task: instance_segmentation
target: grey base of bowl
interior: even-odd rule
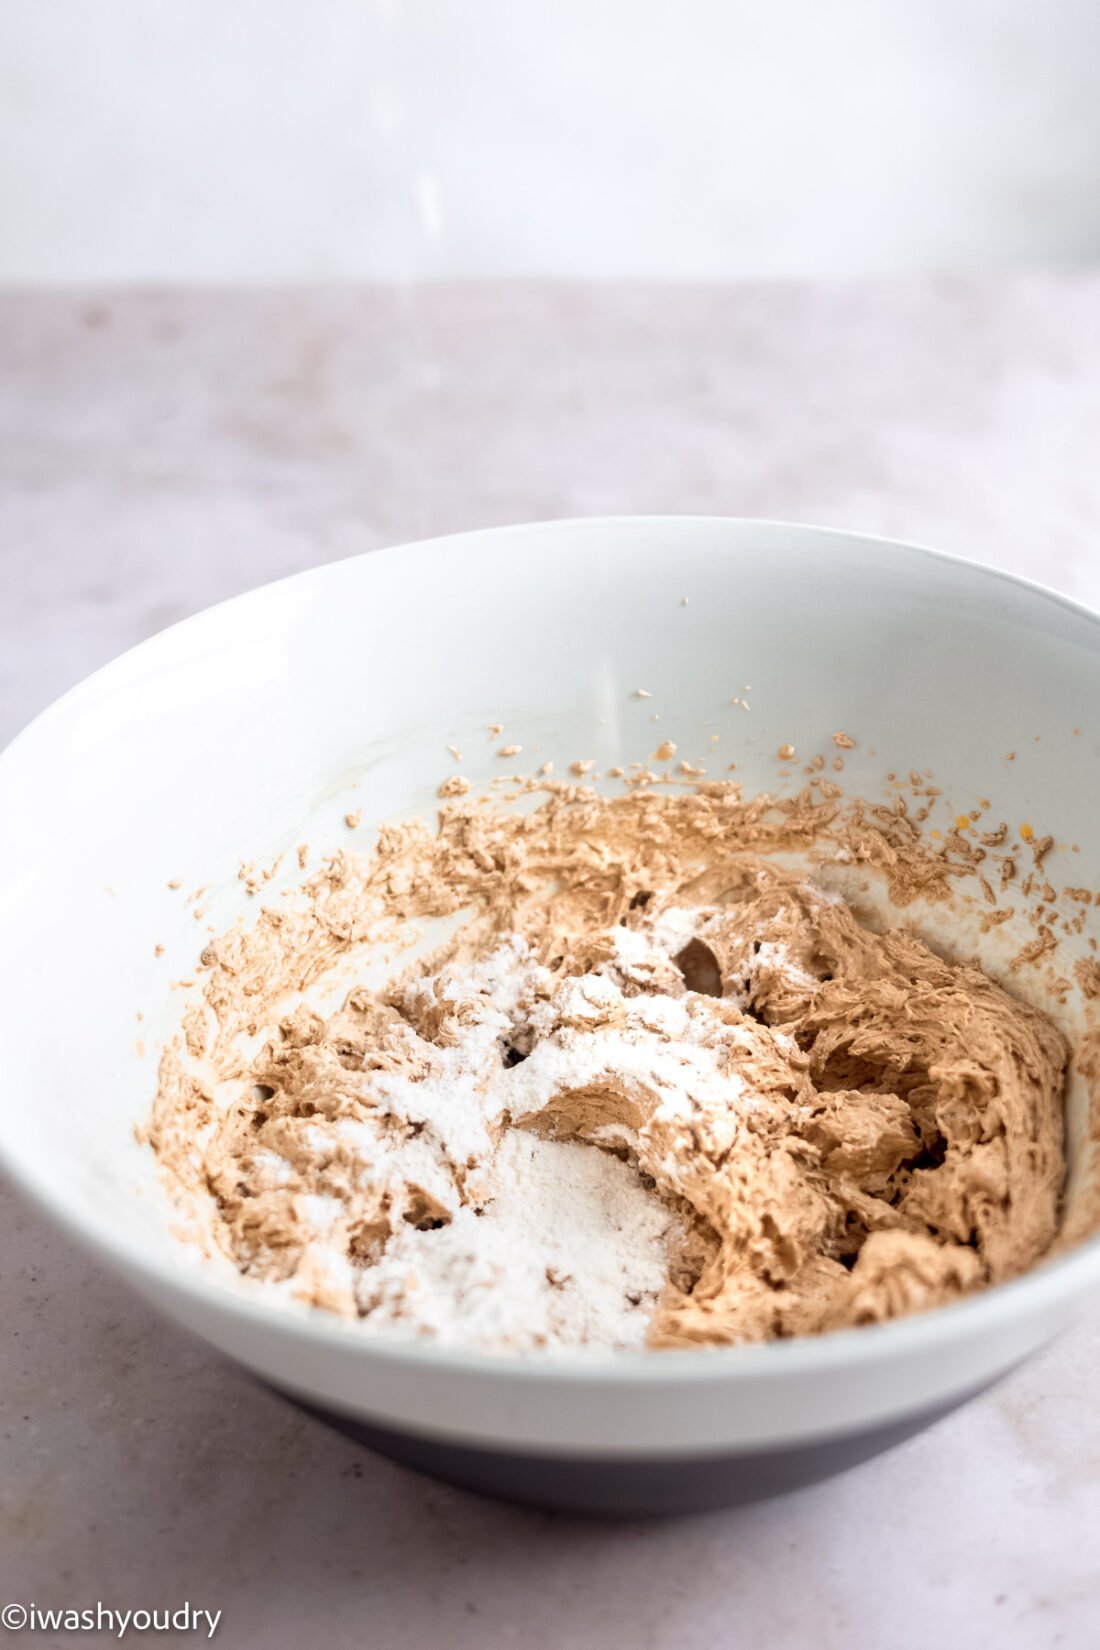
[[[300,1408],[372,1450],[418,1472],[483,1495],[540,1508],[604,1518],[666,1516],[703,1511],[763,1499],[806,1485],[853,1467],[926,1428],[984,1389],[980,1386],[958,1398],[891,1423],[828,1441],[720,1455],[653,1459],[628,1459],[521,1453],[476,1447],[395,1431],[381,1425],[353,1419],[289,1398]]]

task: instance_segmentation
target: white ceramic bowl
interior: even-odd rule
[[[0,757],[0,924],[7,966],[0,1002],[5,1060],[0,1159],[16,1185],[158,1307],[286,1393],[400,1458],[498,1493],[604,1511],[703,1506],[799,1483],[882,1448],[986,1386],[1064,1327],[1100,1273],[1100,1246],[1093,1240],[1016,1282],[940,1312],[829,1337],[707,1352],[609,1355],[541,1363],[396,1344],[320,1314],[295,1314],[205,1268],[169,1234],[170,1210],[132,1130],[151,1100],[157,1041],[174,1026],[182,995],[168,985],[192,968],[210,921],[220,930],[246,907],[239,861],[271,858],[298,842],[347,841],[342,815],[354,806],[368,820],[432,808],[453,741],[475,781],[500,770],[485,725],[499,719],[529,765],[592,756],[599,768],[644,757],[656,742],[653,715],[688,755],[720,750],[750,790],[775,786],[777,745],[824,750],[839,727],[858,736],[844,778],[852,790],[877,791],[888,768],[928,767],[961,807],[984,795],[1007,820],[1026,819],[1081,847],[1071,880],[1098,885],[1094,776],[1100,743],[1100,620],[1042,589],[927,551],[805,527],[700,518],[566,522],[477,533],[348,560],[266,587],[179,624],[109,665],[48,710]],[[1071,1137],[1076,1181],[1084,1174],[1084,1098],[1074,1092]],[[183,895],[205,884],[200,922]]]

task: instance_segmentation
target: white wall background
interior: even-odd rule
[[[0,0],[0,280],[293,280],[331,277],[566,276],[737,277],[866,274],[1082,262],[1100,253],[1100,3],[1087,0]]]

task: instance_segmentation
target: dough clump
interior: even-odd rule
[[[567,786],[530,812],[456,800],[433,831],[418,823],[387,827],[369,859],[337,853],[296,900],[267,908],[252,929],[236,928],[206,950],[204,995],[166,1055],[147,1133],[178,1199],[243,1275],[376,1329],[500,1351],[588,1346],[672,1348],[752,1342],[871,1323],[938,1306],[1029,1269],[1057,1234],[1063,1176],[1062,1097],[1067,1048],[1054,1025],[969,964],[945,961],[906,928],[875,933],[805,865],[783,864],[783,854],[838,840],[835,813],[742,799],[732,787],[608,798]],[[453,932],[424,955],[354,985],[333,1012],[317,1008],[327,976],[429,918],[448,918]],[[862,826],[840,851],[879,866],[909,891],[921,882],[919,858]]]

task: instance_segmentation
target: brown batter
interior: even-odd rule
[[[295,902],[267,909],[250,932],[237,928],[207,949],[204,998],[165,1057],[148,1133],[177,1193],[243,1273],[350,1316],[499,1347],[594,1341],[662,1347],[754,1341],[875,1321],[934,1306],[1025,1271],[1048,1250],[1056,1234],[1063,1172],[1062,1093],[1067,1048],[1051,1022],[972,967],[945,962],[905,929],[876,934],[781,855],[810,848],[880,866],[898,899],[945,892],[956,870],[944,856],[924,857],[904,823],[846,815],[809,793],[780,807],[763,797],[745,803],[731,785],[609,799],[564,786],[529,814],[459,799],[445,809],[437,834],[418,823],[386,828],[369,861],[337,853]],[[581,1160],[551,1155],[565,1143],[600,1168],[589,1195],[605,1205],[574,1266],[523,1247],[503,1220],[502,1145],[509,1140],[508,1175],[531,1172],[530,1230],[565,1204]],[[371,955],[420,919],[463,916],[451,938],[383,981],[357,986],[327,1018],[314,1008],[331,967]],[[501,1319],[502,1302],[529,1306],[524,1330]],[[606,1242],[610,1263],[579,1278],[589,1252]]]

